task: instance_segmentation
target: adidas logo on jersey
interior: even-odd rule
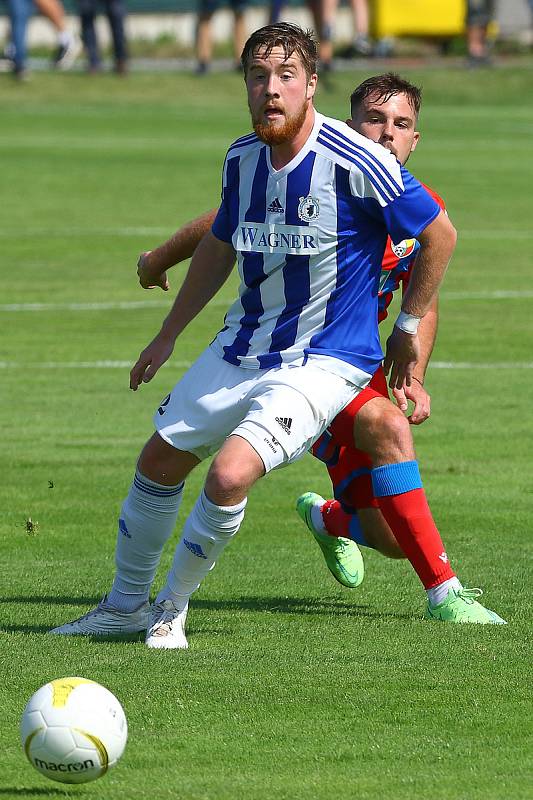
[[[273,201],[268,207],[268,212],[283,213],[284,213],[284,209],[281,204],[278,198],[276,197]]]
[[[292,424],[292,418],[284,418],[276,417],[275,419],[278,423],[289,436],[291,432],[290,428]]]

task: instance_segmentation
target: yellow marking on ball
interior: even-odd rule
[[[95,747],[98,753],[102,770],[98,778],[107,772],[109,765],[109,756],[106,748],[102,741],[96,736],[76,727],[76,731],[87,738]]]
[[[65,677],[67,678],[58,679],[51,681],[53,695],[52,696],[52,707],[61,707],[65,706],[72,691],[78,686],[84,684],[92,684],[94,681],[77,677]]]
[[[40,731],[45,729],[41,727],[33,731],[27,738],[24,744],[24,751],[28,761],[32,762],[30,755],[30,750],[31,744],[34,738]]]

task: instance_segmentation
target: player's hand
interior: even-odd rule
[[[383,366],[385,374],[389,376],[389,385],[391,389],[401,389],[404,385],[411,386],[412,377],[414,368],[419,358],[420,345],[419,344],[418,335],[406,333],[395,325],[386,343],[386,352]]]
[[[410,386],[404,385],[401,389],[393,388],[393,394],[400,410],[405,412],[408,407],[408,400],[414,404],[413,412],[407,417],[410,424],[419,425],[429,418],[431,411],[431,400],[430,396],[422,385],[414,376]]]
[[[149,256],[152,251],[148,251],[141,253],[137,263],[137,272],[140,285],[145,289],[152,289],[159,286],[163,291],[169,291],[169,284],[166,272],[160,273],[151,266]]]
[[[137,390],[141,383],[147,383],[152,379],[159,369],[168,359],[173,351],[175,343],[175,339],[170,338],[163,336],[160,332],[142,352],[130,373],[130,387],[133,391]]]

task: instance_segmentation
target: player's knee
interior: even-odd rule
[[[219,460],[214,460],[210,468],[206,479],[205,490],[208,497],[212,502],[222,506],[227,505],[234,505],[242,501],[247,495],[250,486],[248,472],[242,465],[229,463],[228,461],[223,459]]]
[[[411,443],[411,435],[409,423],[407,419],[401,411],[391,403],[386,413],[382,415],[380,426],[382,438],[397,447],[403,447],[407,442]]]
[[[356,421],[356,445],[368,453],[374,462],[382,463],[399,460],[411,460],[414,456],[413,444],[408,420],[400,410],[388,400],[382,402],[379,398],[364,405]]]

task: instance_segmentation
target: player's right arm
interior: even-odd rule
[[[157,286],[166,291],[170,288],[166,273],[169,268],[187,259],[191,258],[204,235],[210,230],[217,213],[217,208],[204,213],[181,227],[165,242],[153,250],[142,253],[139,258],[137,265],[137,271],[140,285],[145,289],[151,289]]]
[[[433,349],[436,338],[438,325],[438,296],[432,303],[429,309],[421,320],[417,332],[420,348],[418,361],[414,369],[410,386],[404,385],[401,389],[393,388],[393,394],[400,409],[406,412],[409,400],[413,403],[413,409],[408,419],[411,424],[419,425],[429,418],[431,410],[431,398],[424,386],[425,374]]]
[[[401,307],[403,314],[411,318],[420,319],[426,314],[436,296],[454,250],[457,236],[455,229],[442,209],[429,225],[416,236],[421,246]],[[388,340],[384,366],[385,375],[390,373],[389,386],[399,388],[405,383],[410,386],[414,368],[420,356],[420,345],[417,335],[399,327],[398,319]]]
[[[227,280],[235,261],[235,251],[230,243],[217,238],[212,232],[205,235],[196,249],[186,276],[179,292],[169,313],[163,322],[161,330],[140,355],[130,374],[130,388],[135,392],[140,384],[149,382],[171,355],[177,338],[185,328],[202,310]]]

